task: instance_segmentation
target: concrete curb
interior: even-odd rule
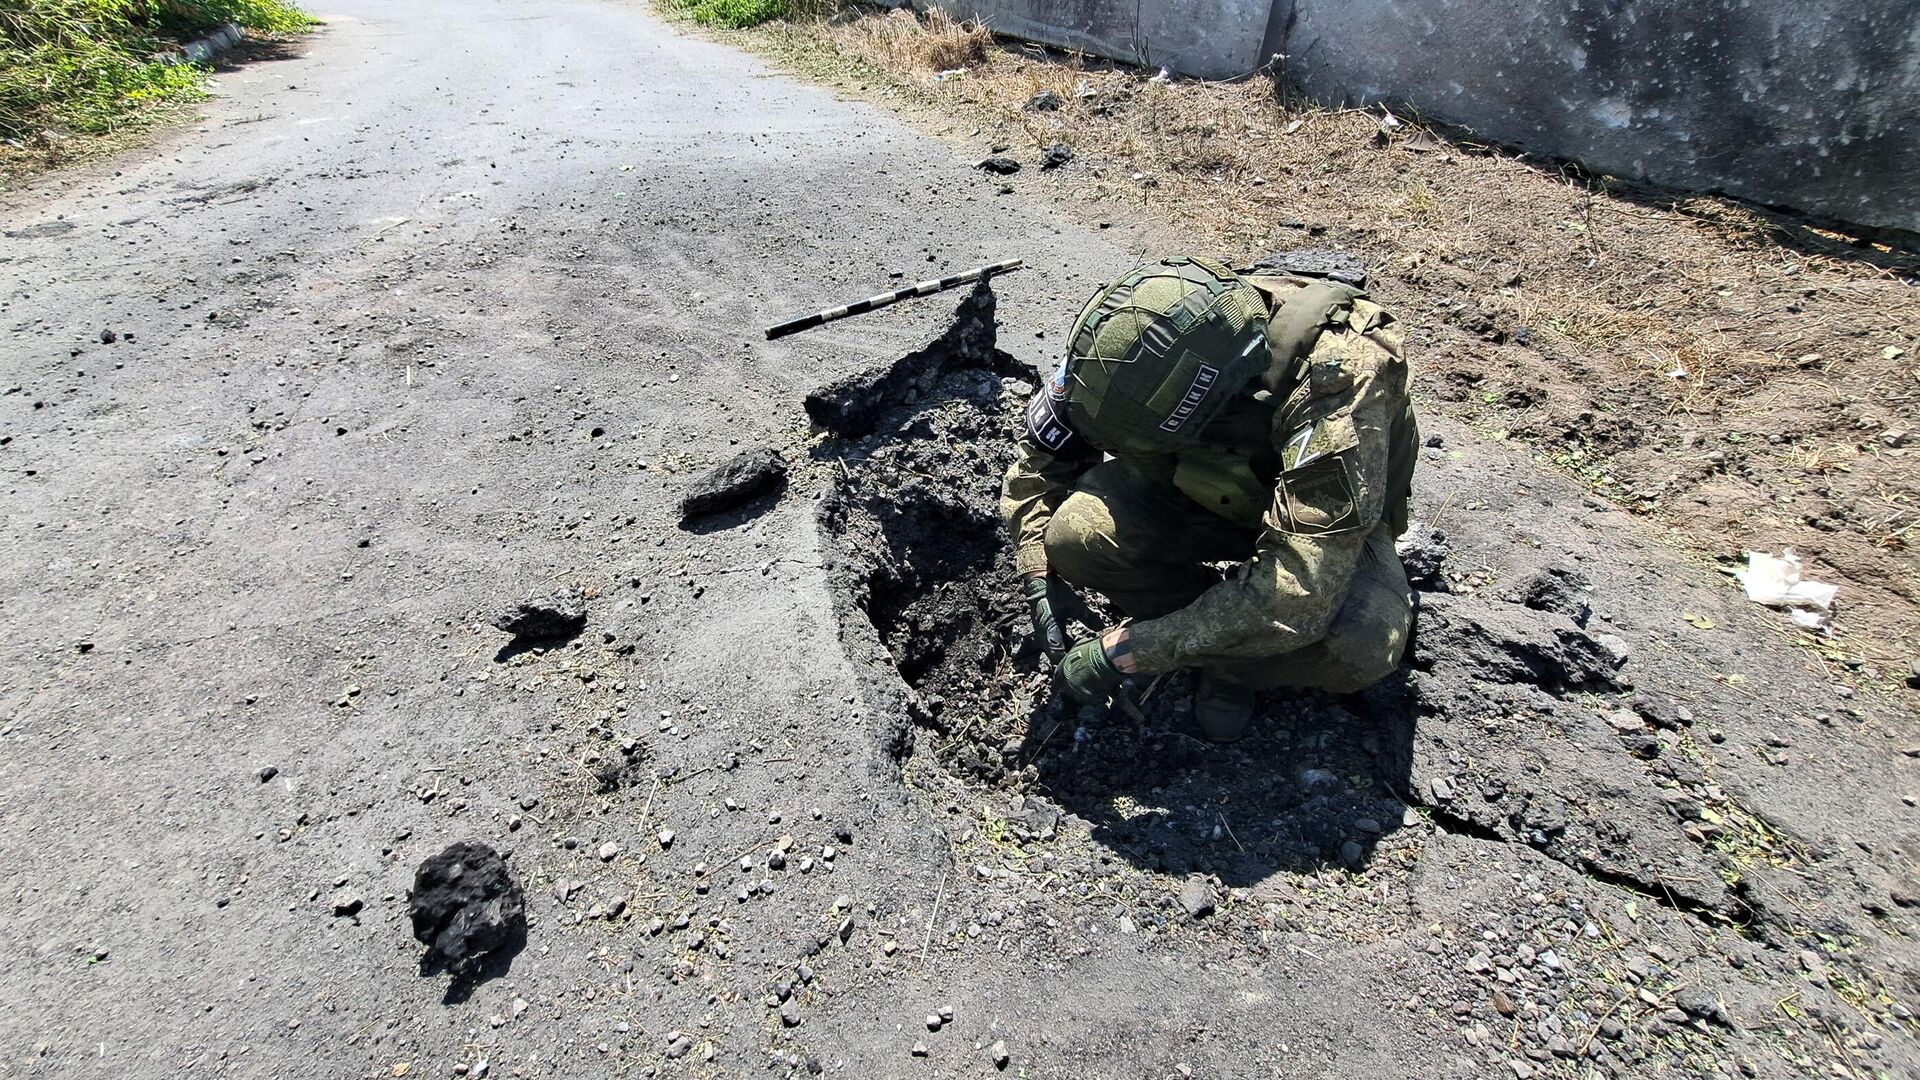
[[[222,26],[203,37],[187,43],[177,52],[169,54],[177,63],[207,63],[219,55],[238,45],[245,37],[244,31],[236,24],[229,23]]]

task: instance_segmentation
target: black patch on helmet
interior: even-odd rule
[[[1067,414],[1067,400],[1064,394],[1057,395],[1044,389],[1033,395],[1026,409],[1027,437],[1036,444],[1056,456],[1077,452],[1084,447],[1084,441],[1070,423]]]
[[[1175,409],[1160,425],[1161,429],[1170,433],[1177,432],[1214,389],[1220,374],[1216,368],[1201,364],[1189,389]]]

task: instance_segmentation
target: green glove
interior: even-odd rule
[[[1069,647],[1066,626],[1065,586],[1049,575],[1027,577],[1023,584],[1023,593],[1029,605],[1035,636],[1051,661],[1057,665]]]
[[[1127,676],[1116,667],[1108,657],[1100,638],[1096,637],[1075,646],[1065,654],[1058,667],[1062,688],[1071,700],[1084,705],[1104,705]]]

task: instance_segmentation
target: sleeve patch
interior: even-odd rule
[[[1302,425],[1288,435],[1281,445],[1281,468],[1283,473],[1292,472],[1327,457],[1345,452],[1359,445],[1358,434],[1349,413],[1338,412]]]
[[[1065,396],[1057,396],[1045,387],[1034,394],[1026,409],[1027,436],[1035,444],[1056,456],[1077,451],[1084,442],[1070,424],[1066,412]]]
[[[1345,532],[1361,526],[1357,485],[1346,453],[1316,459],[1301,467],[1282,474],[1277,488],[1274,508],[1275,524],[1280,532],[1309,535]]]
[[[1358,435],[1350,413],[1340,412],[1306,424],[1293,431],[1282,444],[1282,472],[1275,488],[1274,525],[1281,532],[1310,535],[1341,532],[1361,526],[1360,496],[1362,487],[1356,472],[1353,452],[1359,445]]]

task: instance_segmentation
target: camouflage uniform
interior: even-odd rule
[[[1276,377],[1250,384],[1201,430],[1196,444],[1168,452],[1106,452],[1083,439],[1042,438],[1031,422],[1005,480],[1001,502],[1021,573],[1044,571],[1109,596],[1127,615],[1138,670],[1149,675],[1188,665],[1248,687],[1311,686],[1342,692],[1360,689],[1394,670],[1404,651],[1411,620],[1411,593],[1393,541],[1405,528],[1417,437],[1400,340],[1389,315],[1354,289],[1330,295],[1329,286],[1297,278],[1247,277],[1267,298]],[[1211,563],[1233,563],[1223,578]],[[1296,359],[1279,355],[1293,343]]]

